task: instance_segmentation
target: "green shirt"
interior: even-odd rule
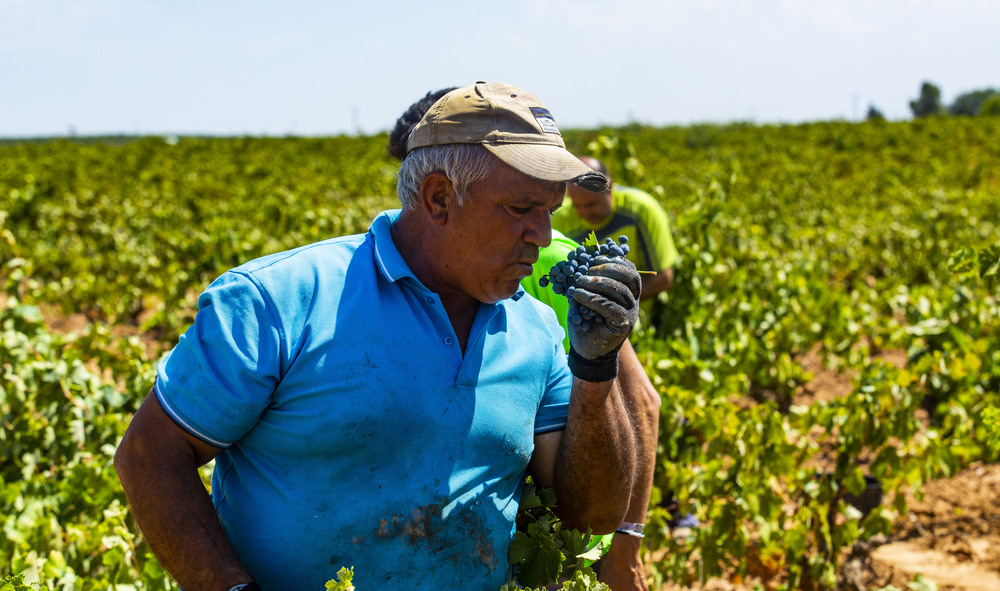
[[[564,346],[568,354],[570,344],[567,329],[569,303],[567,298],[563,295],[556,294],[552,289],[551,284],[543,288],[539,285],[539,280],[548,273],[552,266],[561,260],[565,259],[568,253],[579,245],[554,229],[552,233],[552,243],[547,247],[540,249],[538,261],[534,265],[532,274],[521,281],[521,285],[526,292],[552,308],[565,332]]]
[[[552,226],[581,244],[593,230],[600,243],[609,237],[617,241],[622,234],[628,237],[629,252],[627,258],[635,264],[638,270],[658,272],[673,266],[678,256],[672,236],[668,214],[656,199],[647,193],[636,188],[614,185],[612,189],[612,209],[610,217],[601,224],[592,226],[580,217],[572,206],[570,198],[566,197],[563,204],[552,217]]]

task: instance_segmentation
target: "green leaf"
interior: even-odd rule
[[[979,266],[981,278],[994,277],[1000,274],[1000,245],[994,245],[979,252]]]
[[[593,537],[589,529],[585,534],[575,529],[561,529],[559,533],[559,538],[563,545],[563,552],[568,556],[590,560],[597,560],[601,555],[600,550],[601,544],[597,544],[594,548],[588,548]]]
[[[511,563],[516,565],[517,579],[520,584],[525,586],[544,585],[556,580],[562,569],[562,563],[564,556],[558,549],[554,540],[550,537],[536,524],[530,524],[526,532],[517,532],[511,544],[509,554]]]
[[[969,277],[975,274],[978,266],[976,258],[976,252],[971,248],[963,247],[951,253],[947,265],[950,272],[961,277]]]
[[[907,587],[913,591],[936,591],[939,589],[937,583],[921,574],[917,574],[911,582],[907,583]]]
[[[610,591],[610,587],[605,584],[598,581],[595,573],[589,568],[586,568],[575,571],[570,579],[562,583],[561,590],[566,591]]]
[[[595,547],[585,552],[576,555],[576,557],[582,559],[592,561],[596,561],[602,557],[603,551],[603,542],[598,542]]]
[[[353,575],[353,567],[341,567],[338,572],[337,577],[326,582],[325,587],[326,591],[354,591],[355,588],[352,583]]]

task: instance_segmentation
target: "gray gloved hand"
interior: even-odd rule
[[[574,352],[579,359],[617,363],[617,352],[634,327],[638,319],[638,305],[641,288],[640,276],[633,263],[622,257],[597,256],[591,263],[587,274],[578,278],[566,294],[570,299],[570,316],[568,324],[572,357]],[[582,316],[594,316],[590,321],[583,320]]]

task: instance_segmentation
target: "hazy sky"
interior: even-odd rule
[[[429,90],[483,80],[508,82],[540,96],[563,128],[639,122],[657,125],[739,121],[764,123],[863,118],[870,103],[892,119],[910,118],[909,104],[925,79],[940,87],[944,104],[971,90],[1000,87],[1000,0],[566,0],[450,1],[148,0],[0,0],[0,137],[60,135],[192,133],[234,135],[318,135],[377,132],[389,128],[405,107]]]

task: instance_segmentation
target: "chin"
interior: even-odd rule
[[[505,299],[508,299],[514,295],[520,286],[520,279],[514,283],[509,285],[498,285],[496,289],[492,290],[482,298],[480,298],[480,302],[493,304]]]

